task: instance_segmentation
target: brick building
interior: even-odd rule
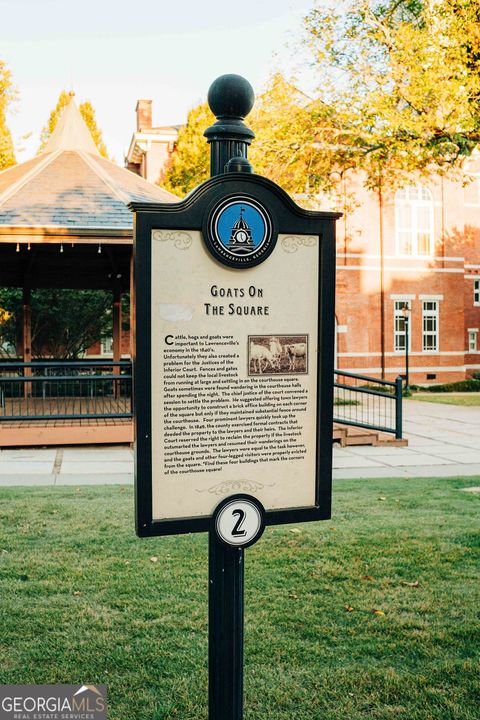
[[[336,367],[343,370],[392,379],[405,372],[406,334],[403,308],[408,308],[408,350],[411,382],[420,384],[446,382],[469,377],[480,369],[480,152],[468,161],[464,177],[454,181],[437,176],[412,181],[396,192],[384,192],[382,196],[366,190],[361,175],[345,173],[342,179],[343,191],[353,209],[337,223]],[[158,178],[174,147],[177,128],[151,128],[151,100],[139,100],[137,104],[137,131],[133,134],[126,165],[145,178]],[[331,209],[327,201],[320,203],[320,209]]]
[[[353,196],[356,207],[339,221],[337,228],[337,293],[336,310],[337,332],[336,366],[344,370],[380,376],[391,379],[405,372],[406,333],[404,308],[408,308],[408,349],[411,383],[436,383],[463,379],[480,370],[480,154],[470,160],[465,171],[466,184],[436,176],[411,182],[395,192],[379,195],[366,190],[359,177],[346,179],[346,192]]]
[[[152,127],[152,99],[139,99],[136,106],[136,130],[132,136],[125,160],[125,165],[128,169],[153,183],[158,183],[161,179],[162,173],[174,149],[180,126]]]

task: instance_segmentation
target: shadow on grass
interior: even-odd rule
[[[401,720],[474,720],[478,715],[474,696],[479,677],[474,671],[476,614],[478,607],[478,496],[458,491],[463,486],[480,485],[480,478],[341,481],[335,487],[333,521],[269,528],[260,542],[246,552],[245,720],[357,720],[397,718]],[[105,683],[109,691],[109,720],[199,720],[207,717],[207,538],[203,535],[138,540],[134,535],[132,489],[124,487],[1,489],[0,493],[0,683]]]

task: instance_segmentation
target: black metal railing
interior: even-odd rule
[[[334,422],[390,433],[394,433],[397,439],[402,439],[402,378],[398,378],[394,381],[387,381],[339,370],[334,370]]]
[[[128,419],[133,417],[132,398],[132,364],[128,359],[117,362],[102,360],[51,360],[26,363],[15,361],[0,361],[0,421],[26,421],[111,418]],[[334,370],[334,422],[396,434],[395,438],[402,439],[402,378],[392,382],[338,370]]]
[[[20,421],[115,418],[129,418],[133,417],[132,404],[132,366],[129,360],[115,362],[102,360],[52,360],[27,363],[13,361],[0,362],[0,421]]]

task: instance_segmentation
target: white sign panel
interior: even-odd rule
[[[151,232],[151,284],[152,520],[159,520],[210,515],[223,498],[236,493],[247,493],[259,499],[267,511],[315,505],[317,452],[317,395],[319,256],[318,237],[310,235],[280,235],[274,251],[267,261],[247,270],[227,267],[212,259],[199,232],[157,228]]]

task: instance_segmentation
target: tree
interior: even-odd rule
[[[20,337],[22,318],[22,291],[17,289],[5,288],[0,288],[0,357],[5,356],[16,356],[16,351],[17,337]]]
[[[337,111],[342,127],[329,128],[338,139],[332,146],[332,136],[325,138],[321,127],[316,139],[320,154],[330,153],[334,162],[340,165],[352,162],[366,171],[368,184],[377,187],[388,182],[398,182],[408,173],[434,170],[445,172],[459,167],[480,140],[480,8],[476,0],[344,0],[336,5],[316,3],[306,19],[307,42],[319,79],[318,89],[319,99]]]
[[[11,103],[15,100],[16,92],[12,85],[11,74],[4,62],[0,60],[0,171],[14,165],[16,161],[11,133],[6,123],[6,117],[7,111]]]
[[[186,125],[180,129],[177,142],[176,149],[172,156],[168,167],[164,175],[160,179],[162,186],[179,196],[183,196],[209,177],[209,161],[210,149],[203,135],[204,130],[215,122],[215,118],[209,108],[207,103],[203,103],[194,108],[189,112]]]
[[[266,89],[257,99],[252,115],[248,117],[247,121],[257,135],[252,145],[250,156],[255,172],[264,175],[279,184],[295,196],[307,195],[312,191],[317,191],[320,185],[324,187],[330,186],[329,174],[333,168],[331,153],[319,153],[316,140],[320,131],[328,129],[331,142],[335,141],[336,130],[339,126],[339,119],[332,107],[318,100],[314,100],[302,93],[280,73],[276,73],[271,79]]]
[[[90,101],[88,100],[79,105],[79,110],[87,125],[91,133],[93,139],[100,153],[103,157],[108,158],[107,150],[103,140],[102,132],[97,125],[95,115],[95,111]]]
[[[335,123],[338,119],[325,104],[313,100],[302,93],[279,73],[274,75],[265,91],[258,97],[253,111],[245,122],[257,133],[249,155],[256,173],[262,174],[276,182],[295,195],[308,195],[310,182],[313,190],[317,188],[314,173],[328,179],[328,172],[333,168],[330,154],[323,158],[324,162],[319,164],[319,154],[314,142],[320,123]],[[182,197],[209,177],[209,147],[203,134],[206,128],[214,123],[215,118],[205,102],[190,111],[185,127],[180,130],[177,146],[161,185]]]
[[[401,184],[413,173],[455,173],[480,140],[480,7],[477,0],[341,0],[335,4],[318,1],[305,19],[305,47],[318,80],[314,98],[308,98],[295,87],[295,83],[279,74],[273,76],[247,121],[257,135],[249,155],[255,170],[271,178],[297,197],[315,198],[320,190],[342,196],[336,207],[345,211],[352,203],[345,190],[345,178],[349,170],[357,170],[368,187],[378,191]],[[182,132],[164,184],[173,191],[183,195],[208,176],[208,149],[202,133],[214,120],[205,104],[191,111],[186,127]]]
[[[40,140],[40,145],[38,153],[42,152],[55,128],[64,108],[71,100],[75,93],[62,90],[59,96],[56,106],[51,112],[47,123],[41,131]],[[79,105],[79,110],[86,124],[89,129],[95,144],[102,156],[108,158],[107,150],[103,141],[102,132],[97,126],[94,109],[90,101],[87,100]]]
[[[258,135],[252,146],[251,156],[255,172],[261,173],[294,191],[304,189],[304,180],[302,176],[302,168],[308,161],[305,156],[305,150],[312,152],[312,134],[313,130],[309,114],[305,109],[305,104],[308,99],[280,75],[276,75],[272,80],[267,90],[257,100],[255,111],[247,119],[247,123]],[[204,130],[215,122],[215,118],[209,109],[208,104],[204,103],[197,106],[189,112],[186,125],[180,130],[176,148],[166,172],[161,181],[164,187],[180,196],[189,192],[209,177],[210,150],[204,135]]]
[[[32,341],[32,358],[52,357],[62,359],[75,359],[96,342],[112,334],[112,320],[111,316],[112,294],[106,291],[54,289],[38,289],[31,292]],[[0,354],[14,355],[22,335],[23,312],[22,307],[22,293],[21,289],[0,288]]]

